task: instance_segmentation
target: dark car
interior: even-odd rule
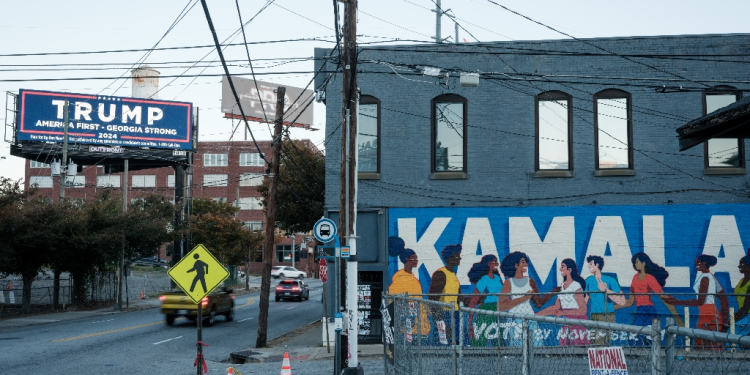
[[[283,280],[277,285],[276,290],[275,300],[280,302],[280,299],[295,299],[299,301],[305,300],[309,300],[309,290],[307,285],[303,281],[297,280]]]

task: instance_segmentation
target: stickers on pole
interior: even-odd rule
[[[439,339],[440,343],[444,345],[448,345],[448,342],[446,332],[446,325],[444,321],[441,320],[437,322],[438,331],[439,335]]]
[[[603,347],[601,348],[588,348],[588,355],[590,371],[591,375],[628,375],[625,357],[623,352],[622,347]]]
[[[206,296],[209,294],[226,279],[228,278],[229,273],[217,259],[200,243],[168,271],[168,275],[197,305]]]
[[[320,278],[323,283],[326,283],[328,278],[327,271],[327,261],[324,259],[320,259],[319,268],[319,272]]]

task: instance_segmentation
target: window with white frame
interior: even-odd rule
[[[247,174],[242,174],[240,177],[240,186],[260,186],[263,180],[263,176],[262,174],[252,173],[245,173]]]
[[[214,197],[212,198],[211,198],[214,202],[225,203],[227,203],[227,198],[225,197]]]
[[[173,174],[167,176],[167,187],[172,187],[172,189],[175,185],[175,175]]]
[[[262,155],[258,153],[240,153],[240,166],[255,166],[262,167],[264,164],[264,160],[260,156]]]
[[[132,188],[156,187],[156,175],[133,175],[132,178]]]
[[[363,95],[360,100],[359,111],[359,117],[357,127],[358,134],[357,139],[358,156],[357,165],[358,172],[368,172],[379,173],[379,147],[380,139],[379,135],[380,129],[380,101],[376,98],[371,96]]]
[[[39,188],[52,188],[53,186],[53,180],[51,176],[30,176],[29,185],[31,186],[35,186]]]
[[[204,154],[204,167],[217,167],[228,166],[228,154]]]
[[[263,230],[262,221],[247,221],[243,222],[243,224],[246,228],[252,231],[261,231]]]
[[[76,175],[78,176],[66,176],[66,186],[72,188],[84,188],[85,186],[85,176],[81,175],[81,176]]]
[[[107,175],[103,176],[97,176],[97,187],[120,187],[120,176],[116,175]]]
[[[212,186],[227,186],[228,176],[227,174],[205,174],[204,179],[203,186],[209,187]]]
[[[31,162],[30,160],[30,168],[50,168],[50,166],[49,164],[36,161],[32,160]]]
[[[261,204],[261,198],[257,197],[246,197],[244,198],[239,198],[239,206],[240,210],[260,210],[263,208]]]

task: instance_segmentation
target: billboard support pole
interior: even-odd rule
[[[68,139],[68,131],[69,109],[69,101],[65,99],[64,112],[64,123],[63,130],[64,128],[63,147],[63,154],[61,163],[60,167],[61,171],[60,189],[60,193],[59,197],[61,202],[65,196],[65,188],[67,176],[67,163]]]

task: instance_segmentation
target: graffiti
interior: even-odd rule
[[[433,208],[391,209],[389,213],[389,247],[390,293],[431,294],[428,298],[457,306],[460,302],[477,309],[594,320],[648,326],[654,318],[672,317],[683,326],[683,312],[674,306],[687,306],[690,315],[698,316],[696,328],[726,331],[730,306],[734,310],[738,333],[750,333],[750,298],[726,294],[747,294],[750,289],[750,255],[746,255],[745,244],[750,244],[750,205],[744,204],[712,205],[486,208]],[[563,326],[555,330],[535,326],[534,345],[554,339],[557,345],[606,345],[618,340],[626,340],[630,345],[649,344],[639,335],[610,333],[577,326]],[[501,322],[483,316],[479,318],[469,316],[471,345],[492,346],[521,345],[521,321]],[[430,316],[422,315],[422,335],[439,328]],[[415,308],[408,318],[416,333],[417,316],[424,313]]]

